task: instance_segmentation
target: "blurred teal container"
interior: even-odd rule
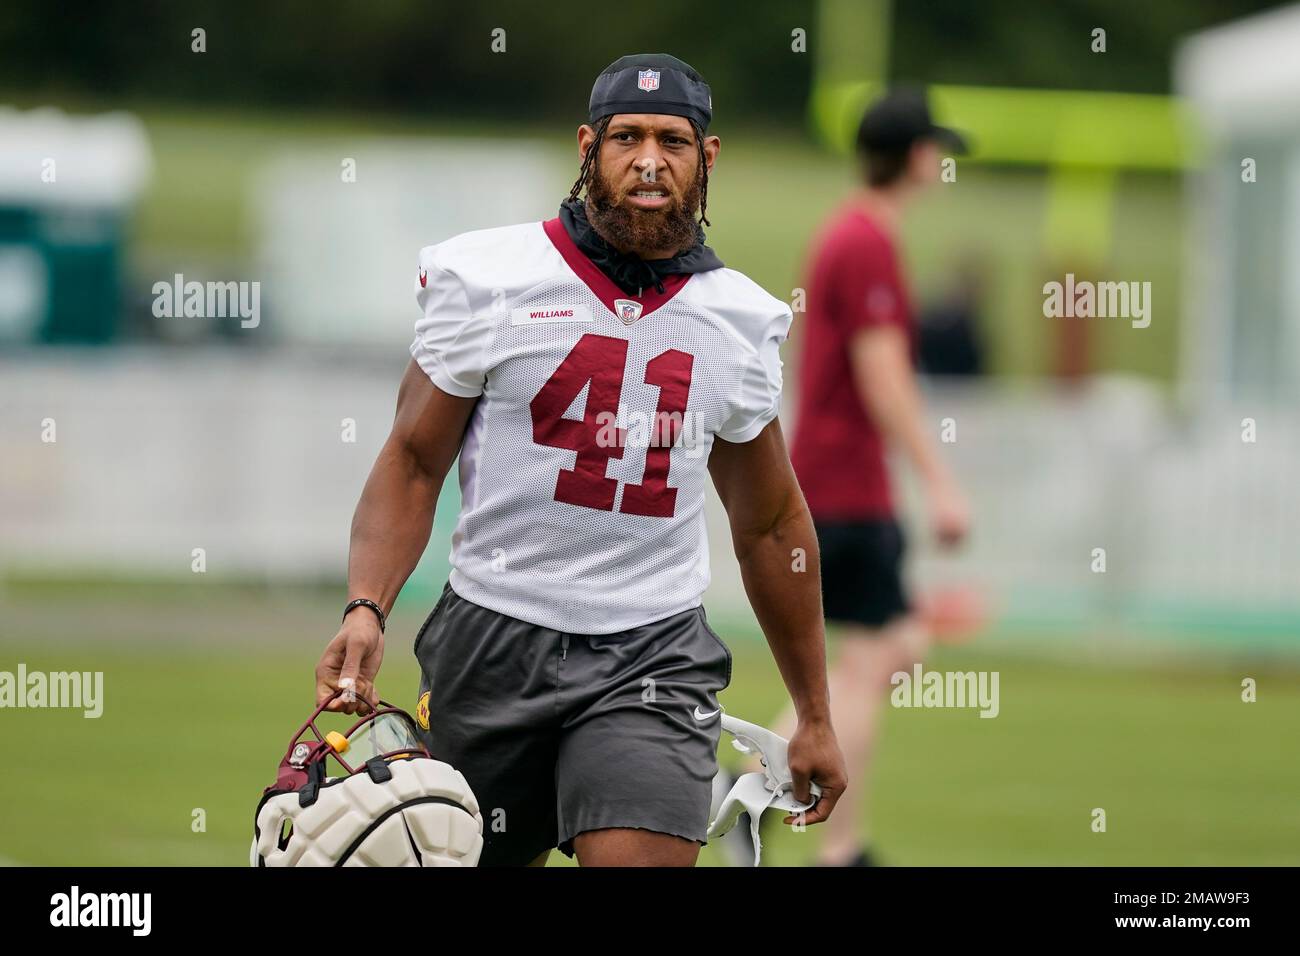
[[[128,216],[151,175],[153,158],[143,126],[136,117],[123,113],[74,118],[54,109],[20,111],[0,106],[0,210],[0,343],[110,343],[119,332]]]
[[[121,297],[121,274],[126,233],[120,214],[98,210],[28,209],[0,206],[0,335],[7,341],[55,343],[104,343],[112,340],[118,331]]]

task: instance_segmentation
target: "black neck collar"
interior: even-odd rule
[[[559,218],[569,236],[583,253],[622,290],[629,295],[639,296],[644,288],[653,287],[660,293],[664,292],[663,277],[675,274],[691,274],[723,268],[723,263],[705,243],[705,236],[701,227],[697,224],[697,238],[694,245],[673,257],[665,259],[645,260],[634,254],[622,253],[611,245],[596,231],[587,218],[583,200],[565,200],[560,207]]]

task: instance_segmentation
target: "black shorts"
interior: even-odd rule
[[[904,535],[898,523],[891,518],[848,522],[815,522],[820,554],[824,614],[827,621],[880,628],[909,612],[910,606],[902,580],[902,564],[905,547]]]
[[[619,633],[589,636],[554,631],[509,617],[461,598],[447,585],[416,640],[415,651],[422,673],[416,719],[430,753],[465,774],[484,820],[484,844],[478,866],[524,865],[554,846],[572,857],[574,837],[583,831],[615,827],[647,829],[705,843],[721,732],[719,694],[731,681],[732,653],[708,625],[702,606]]]

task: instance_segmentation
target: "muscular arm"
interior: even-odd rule
[[[352,521],[349,558],[349,600],[363,596],[379,603],[387,613],[426,548],[431,531],[436,501],[450,466],[458,454],[466,426],[477,399],[455,397],[436,388],[413,360],[408,366],[400,386],[394,424],[366,482]]]
[[[469,418],[478,399],[454,397],[437,388],[413,360],[400,383],[394,425],[371,471],[352,519],[347,600],[364,597],[377,602],[387,615],[428,544],[436,501],[449,467],[457,456]],[[374,680],[383,658],[383,638],[375,615],[363,607],[350,612],[335,638],[329,643],[316,669],[318,704],[338,688],[340,678],[354,678],[357,698],[377,704]],[[354,713],[358,705],[338,700],[330,708]]]
[[[830,724],[818,548],[813,524],[789,460],[779,422],[774,420],[752,441],[742,444],[716,440],[708,463],[712,479],[727,512],[734,546],[746,591],[795,706],[799,727],[790,742],[789,756],[796,798],[807,800],[809,778],[823,787],[823,800],[807,814],[805,822],[816,823],[828,816],[844,785],[844,765]],[[798,561],[796,549],[802,552],[803,560]]]

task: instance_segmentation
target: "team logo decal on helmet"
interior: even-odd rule
[[[425,691],[418,700],[415,717],[420,728],[427,731],[430,727],[429,716],[430,692]]]
[[[343,732],[321,732],[315,721],[340,690],[319,706],[291,738],[274,784],[266,789],[257,807],[250,863],[255,866],[476,866],[482,849],[483,821],[477,801],[462,773],[431,756],[420,741],[416,723],[409,714],[385,702]],[[344,771],[338,776],[327,776],[329,760]],[[428,696],[419,702],[427,729]]]

